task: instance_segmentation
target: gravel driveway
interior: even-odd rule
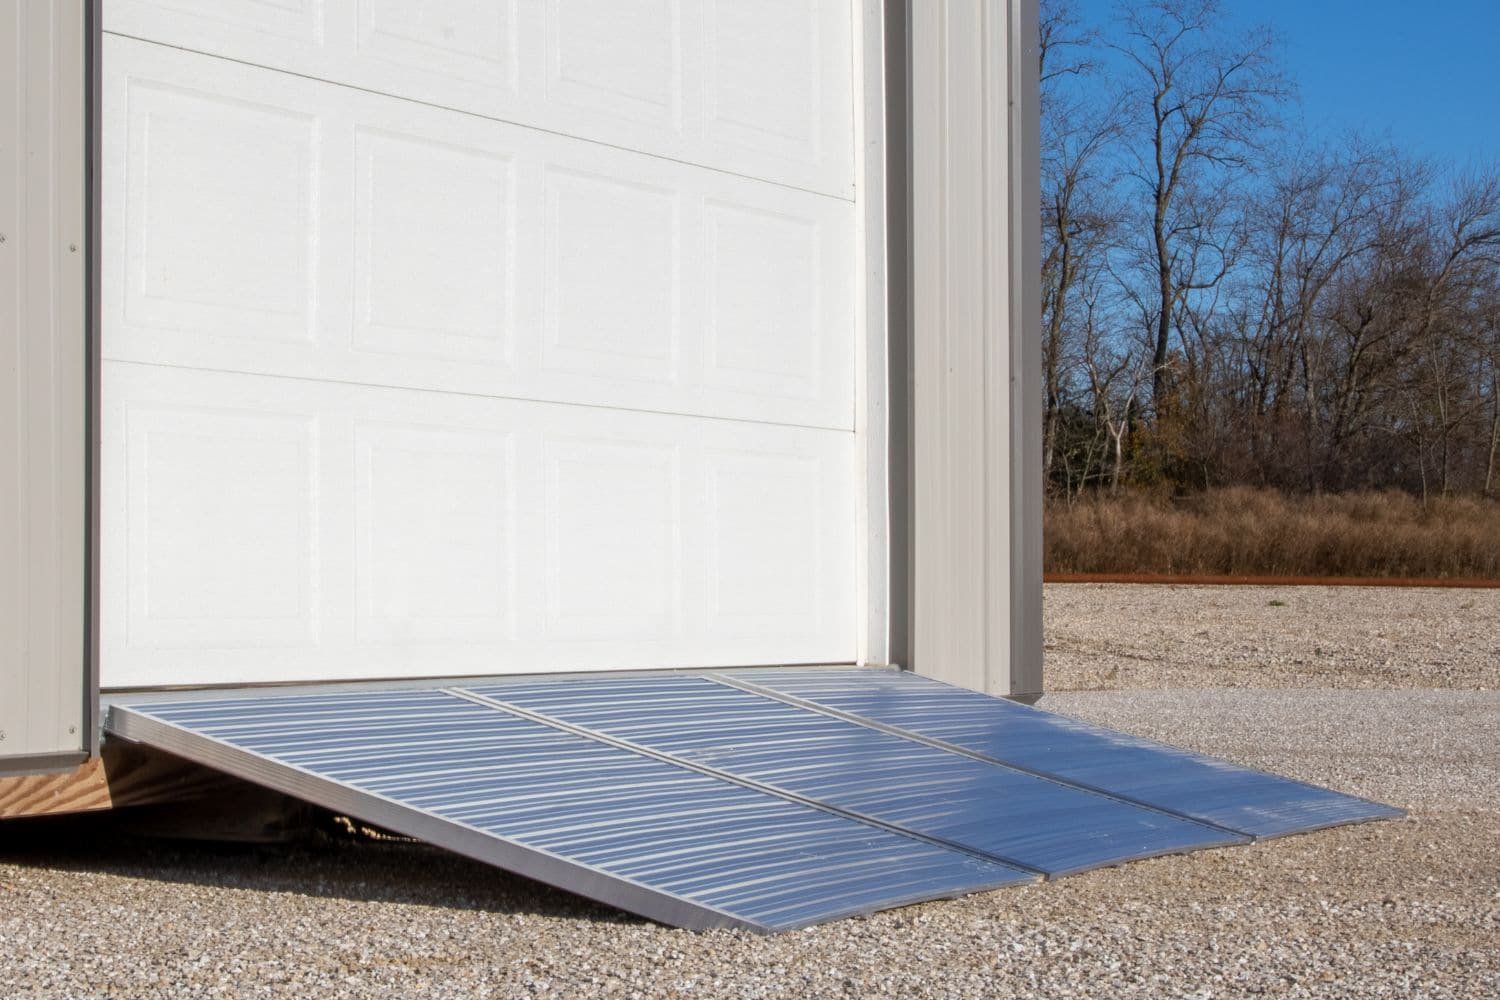
[[[1039,885],[913,907],[772,938],[662,928],[416,844],[363,842],[312,848],[210,847],[131,840],[103,817],[0,828],[0,996],[66,995],[795,996],[1422,996],[1476,998],[1500,991],[1500,592],[1347,590],[1271,594],[1260,589],[1053,586],[1047,590],[1050,708],[1405,806],[1408,819],[1138,863]],[[1308,645],[1333,652],[1310,660]]]

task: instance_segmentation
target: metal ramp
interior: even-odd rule
[[[851,668],[506,680],[436,688],[132,697],[114,701],[106,721],[108,731],[658,921],[691,928],[730,927],[779,931],[922,900],[943,898],[1160,854],[1242,843],[1252,838],[1400,814],[1387,807],[1253,771],[901,673]]]
[[[1257,839],[1404,815],[1399,809],[1040,710],[902,672],[793,669],[735,672],[733,680],[746,688],[841,718],[849,718],[978,759],[999,761],[1134,802],[1139,802]]]

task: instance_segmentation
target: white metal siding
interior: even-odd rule
[[[831,0],[778,3],[300,3],[114,0],[106,5],[104,191],[103,671],[106,686],[855,659],[857,646],[856,262],[849,4]]]
[[[84,35],[81,3],[0,0],[0,771],[8,758],[78,751],[90,743],[84,725],[85,643],[84,623],[85,457],[85,326]]]
[[[921,674],[995,694],[1041,694],[1041,510],[1038,282],[1036,0],[951,0],[913,6],[911,47],[913,239],[914,591],[913,666]]]

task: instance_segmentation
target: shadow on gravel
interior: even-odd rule
[[[106,813],[7,821],[0,825],[0,863],[42,870],[97,873],[153,881],[267,893],[283,893],[360,902],[380,902],[627,925],[647,923],[641,919],[529,879],[419,842],[374,837],[337,829],[331,822],[301,832],[294,842],[273,844],[226,843],[143,836],[131,830],[132,809]]]

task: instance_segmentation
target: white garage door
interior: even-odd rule
[[[856,648],[855,235],[851,13],[845,0],[105,0],[104,160],[103,683],[108,687],[658,666],[851,661]]]

